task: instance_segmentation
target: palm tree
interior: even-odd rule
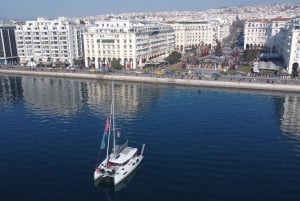
[[[42,67],[43,65],[42,60],[43,59],[39,58],[39,62],[38,67]]]
[[[60,63],[61,63],[59,59],[56,59],[55,65],[56,69],[58,67],[60,67]]]
[[[47,65],[52,66],[52,58],[49,56],[47,59]]]

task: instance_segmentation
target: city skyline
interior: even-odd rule
[[[22,1],[18,0],[16,1],[6,1],[2,3],[1,18],[6,19],[34,19],[38,17],[55,18],[59,16],[72,17],[79,17],[92,16],[113,13],[115,14],[131,12],[149,12],[192,11],[203,11],[209,9],[215,9],[224,7],[247,6],[278,3],[298,3],[298,0],[283,1],[281,0],[244,0],[246,1],[234,0],[230,1],[224,0],[213,0],[199,3],[197,0],[188,0],[184,1],[174,0],[166,0],[162,1],[152,0],[151,2],[147,2],[135,0],[113,0],[104,2],[96,0],[77,1],[71,0],[58,0],[46,1],[38,0]]]

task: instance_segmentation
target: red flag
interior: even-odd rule
[[[104,131],[107,132],[108,132],[108,131],[110,127],[110,124],[108,116],[107,118]]]

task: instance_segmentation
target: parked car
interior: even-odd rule
[[[217,80],[222,76],[218,73],[213,73],[212,76],[215,80]]]

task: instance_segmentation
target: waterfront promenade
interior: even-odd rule
[[[31,70],[27,68],[14,67],[9,69],[5,68],[0,68],[0,75],[29,76],[43,76],[47,77],[68,78],[85,79],[126,81],[131,82],[142,82],[147,83],[166,84],[170,84],[190,86],[210,87],[217,88],[235,89],[252,90],[270,91],[287,92],[293,92],[300,93],[300,84],[294,81],[287,80],[283,79],[276,79],[274,82],[274,79],[260,79],[248,77],[223,77],[217,80],[210,78],[205,78],[199,79],[198,77],[180,76],[158,76],[154,73],[144,74],[138,74],[134,72],[129,73],[119,72],[107,74],[103,74],[90,72],[86,70],[74,71],[69,71],[63,70],[57,71],[46,69]]]

